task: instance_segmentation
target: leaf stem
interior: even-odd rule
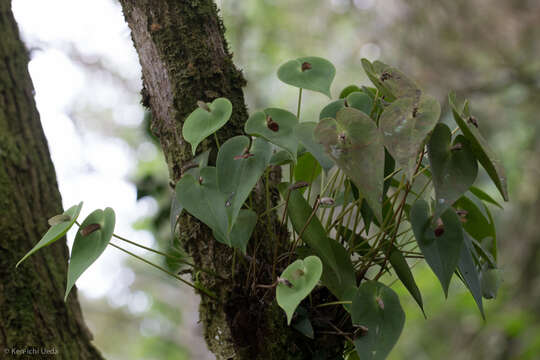
[[[223,280],[227,280],[226,279],[217,274],[213,271],[198,267],[198,266],[190,262],[171,255],[151,248],[142,245],[113,233],[113,237],[148,251],[165,257],[178,262],[189,266],[194,268],[195,270],[204,272],[208,274],[219,278]]]
[[[299,88],[299,94],[297,110],[297,116],[298,122],[300,119],[301,102],[302,100],[302,88]]]
[[[213,133],[215,139],[216,145],[219,152],[220,147],[220,143],[216,133],[215,131],[214,134]]]
[[[164,268],[145,259],[113,243],[109,242],[108,246],[109,245],[114,247],[139,260],[165,273],[174,278],[195,289],[200,291],[213,299],[218,300],[217,297],[208,290],[198,286],[192,283],[169,271]]]

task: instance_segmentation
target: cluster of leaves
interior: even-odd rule
[[[269,108],[253,113],[245,124],[245,135],[230,138],[219,148],[216,166],[207,166],[208,153],[201,154],[177,184],[171,215],[173,231],[183,209],[210,227],[216,240],[245,252],[255,225],[263,217],[251,209],[250,194],[260,181],[262,185],[271,165],[289,167],[290,181],[277,185],[283,202],[268,211],[279,212],[290,221],[292,235],[290,250],[277,259],[297,258],[275,280],[277,302],[284,309],[289,325],[295,318],[302,321],[301,331],[307,336],[313,336],[313,330],[301,302],[318,286],[326,286],[337,299],[334,305],[345,307],[356,330],[351,339],[358,355],[363,359],[384,359],[400,336],[405,317],[397,296],[391,288],[378,281],[386,272],[394,272],[423,310],[421,293],[414,279],[409,262],[411,258],[425,259],[439,280],[446,296],[453,275],[459,278],[470,290],[483,316],[482,297],[493,298],[498,285],[496,240],[495,229],[488,204],[499,206],[489,195],[474,186],[479,162],[507,201],[505,172],[478,129],[478,122],[471,114],[467,103],[459,110],[451,93],[449,101],[457,127],[454,131],[440,121],[440,104],[399,70],[378,61],[372,63],[364,59],[361,64],[375,87],[349,86],[342,91],[339,98],[322,107],[318,121],[299,121],[302,89],[319,92],[331,97],[330,89],[335,73],[334,65],[319,57],[305,57],[289,61],[279,68],[278,77],[284,82],[300,89],[297,115],[284,109]],[[185,121],[183,133],[195,153],[200,142],[226,124],[233,110],[228,99],[218,98],[210,104],[202,103]]]
[[[276,288],[276,301],[286,313],[288,323],[310,338],[315,336],[308,312],[300,304],[317,286],[325,286],[338,301],[314,306],[344,306],[354,332],[348,334],[340,331],[348,342],[348,359],[384,359],[395,344],[403,328],[405,316],[396,293],[379,279],[386,273],[395,273],[423,311],[422,296],[411,271],[410,259],[424,259],[438,278],[446,296],[453,274],[469,288],[483,316],[483,298],[495,297],[498,285],[497,250],[495,227],[488,205],[501,206],[492,198],[474,185],[480,163],[504,198],[508,198],[504,170],[478,129],[478,122],[471,114],[467,102],[459,109],[452,93],[448,101],[457,127],[454,131],[440,121],[440,104],[399,70],[377,61],[362,60],[362,65],[374,87],[347,86],[338,98],[322,107],[318,121],[299,121],[303,89],[319,92],[331,98],[330,88],[336,70],[330,62],[318,57],[305,57],[289,61],[279,68],[278,76],[282,81],[300,89],[297,115],[284,109],[267,108],[251,115],[245,125],[246,136],[232,137],[219,147],[215,166],[209,166],[209,150],[198,154],[176,185],[171,208],[171,232],[175,232],[180,214],[185,210],[210,228],[216,240],[245,253],[257,222],[274,211],[289,225],[292,235],[285,247],[289,250],[275,256],[273,268],[284,269],[271,286]],[[82,222],[76,236],[69,266],[66,297],[77,279],[103,252],[113,237],[136,244],[113,234],[115,219],[114,210],[95,210]],[[233,112],[230,100],[219,98],[208,104],[201,101],[183,124],[183,135],[195,155],[199,144],[226,124]],[[251,207],[254,188],[265,189],[266,200],[270,198],[269,173],[274,166],[289,167],[289,181],[277,185],[282,201],[273,208],[269,200],[264,214],[256,213]],[[40,241],[19,263],[38,250],[62,237],[76,221],[83,203],[49,220],[51,227]],[[276,242],[283,240],[268,228],[269,236]],[[206,294],[213,296],[208,290],[197,287]]]
[[[114,210],[111,207],[104,210],[98,209],[89,214],[80,225],[75,237],[70,258],[65,296],[65,300],[75,283],[85,270],[89,268],[97,259],[102,254],[112,238],[116,219]],[[83,202],[78,203],[80,204],[71,207],[64,212],[49,219],[50,228],[41,239],[16,265],[17,267],[27,258],[42,248],[47,246],[53,243],[65,235],[70,228],[75,224],[82,208]]]

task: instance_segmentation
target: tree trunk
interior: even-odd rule
[[[233,114],[228,124],[218,132],[219,142],[243,133],[243,126],[248,116],[242,91],[245,81],[240,71],[235,68],[224,35],[224,28],[214,3],[210,0],[185,1],[171,0],[121,0],[125,18],[129,25],[142,67],[143,85],[143,104],[152,110],[152,130],[159,139],[168,164],[171,184],[177,183],[182,174],[182,167],[191,160],[190,145],[183,140],[181,132],[184,118],[195,109],[197,100],[209,102],[218,97],[227,97],[233,103]],[[210,230],[194,218],[183,216],[180,221],[180,242],[198,266],[210,269],[230,280],[222,281],[210,276],[198,276],[203,285],[218,295],[218,302],[202,295],[200,315],[205,331],[205,338],[210,349],[220,359],[312,359],[312,352],[324,347],[326,354],[342,352],[343,343],[339,338],[319,336],[315,343],[287,327],[282,310],[277,307],[272,290],[257,289],[252,285],[273,283],[271,271],[274,244],[278,237],[268,235],[260,221],[248,246],[249,257],[238,259],[233,279],[232,268],[233,251],[214,240]],[[263,194],[255,192],[254,207],[259,214],[266,206]],[[214,140],[209,137],[202,145],[203,149],[213,148],[213,159],[216,154]],[[274,217],[271,222],[272,234],[284,234]]]
[[[19,37],[18,29],[12,14],[10,1],[0,1],[0,204],[0,346],[1,358],[15,358],[17,349],[22,359],[32,355],[36,358],[75,359],[102,359],[91,343],[91,336],[83,321],[75,290],[65,304],[63,298],[66,281],[68,250],[64,239],[32,256],[16,270],[15,263],[37,243],[48,228],[47,219],[62,212],[61,198],[58,189],[54,169],[33,97],[33,86],[27,70],[28,54]],[[50,351],[50,355],[43,354],[41,349]]]

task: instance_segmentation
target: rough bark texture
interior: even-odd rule
[[[37,351],[37,354],[19,355],[18,358],[93,359],[102,359],[91,343],[91,336],[83,322],[76,291],[72,292],[66,304],[63,300],[66,276],[68,253],[64,239],[32,256],[16,270],[15,264],[38,241],[48,228],[47,219],[63,211],[54,169],[33,97],[33,86],[27,70],[28,56],[25,48],[19,37],[18,29],[10,9],[11,1],[1,0],[0,5],[0,278],[0,358],[16,358],[15,350]],[[48,349],[56,354],[44,355],[40,349]]]
[[[182,167],[191,160],[190,145],[183,140],[181,132],[183,121],[195,108],[198,100],[209,102],[218,97],[226,97],[233,103],[233,114],[229,123],[217,133],[221,143],[232,136],[242,134],[243,126],[248,116],[242,91],[245,81],[240,71],[235,68],[224,37],[224,30],[215,5],[211,0],[191,0],[187,1],[169,0],[121,0],[125,18],[129,25],[142,67],[143,85],[143,104],[151,108],[153,117],[152,130],[160,141],[169,167],[171,183],[176,183],[182,175]],[[252,285],[256,283],[272,283],[270,267],[276,235],[270,238],[260,221],[248,248],[251,257],[238,259],[233,281],[231,271],[233,254],[232,250],[214,240],[208,228],[189,216],[183,216],[179,225],[181,243],[197,265],[215,271],[230,280],[220,281],[210,276],[200,276],[203,285],[218,294],[218,302],[203,296],[200,311],[205,330],[205,337],[210,349],[220,359],[312,359],[312,352],[320,348],[336,352],[342,349],[342,341],[334,337],[320,336],[315,343],[286,326],[284,313],[276,306],[272,290],[255,289]],[[254,207],[260,213],[265,207],[264,198],[260,192],[255,192]],[[271,226],[273,235],[283,233],[273,218]],[[201,150],[215,147],[211,139],[204,142]]]

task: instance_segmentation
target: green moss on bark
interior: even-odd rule
[[[181,131],[184,119],[195,109],[198,100],[209,102],[218,97],[227,97],[233,103],[233,112],[230,122],[217,133],[221,143],[233,136],[243,133],[243,126],[248,117],[242,89],[246,85],[242,74],[234,65],[224,35],[224,28],[214,3],[210,0],[179,1],[175,0],[121,0],[125,18],[129,25],[142,67],[143,85],[143,103],[152,109],[152,130],[160,142],[168,164],[172,184],[180,179],[182,167],[191,160],[190,145],[183,140]],[[272,283],[270,267],[273,259],[273,244],[277,241],[276,234],[286,233],[286,229],[282,229],[274,216],[271,220],[271,231],[267,231],[266,224],[258,223],[248,249],[249,258],[237,258],[234,280],[231,272],[233,253],[231,249],[215,241],[207,227],[188,215],[184,215],[179,222],[179,241],[198,266],[213,270],[229,280],[222,281],[202,273],[198,278],[204,286],[218,295],[218,302],[203,296],[201,301],[200,316],[205,328],[205,337],[211,351],[215,353],[218,359],[311,359],[312,354],[305,349],[317,347],[313,342],[287,327],[284,315],[275,302],[273,294],[269,290],[257,289],[253,285],[259,283]],[[255,192],[253,199],[254,208],[259,214],[266,209],[264,192]],[[216,155],[214,140],[210,138],[204,141],[199,150],[214,149],[211,163]],[[254,263],[257,270],[254,277],[251,269]],[[255,254],[255,244],[259,245]]]

